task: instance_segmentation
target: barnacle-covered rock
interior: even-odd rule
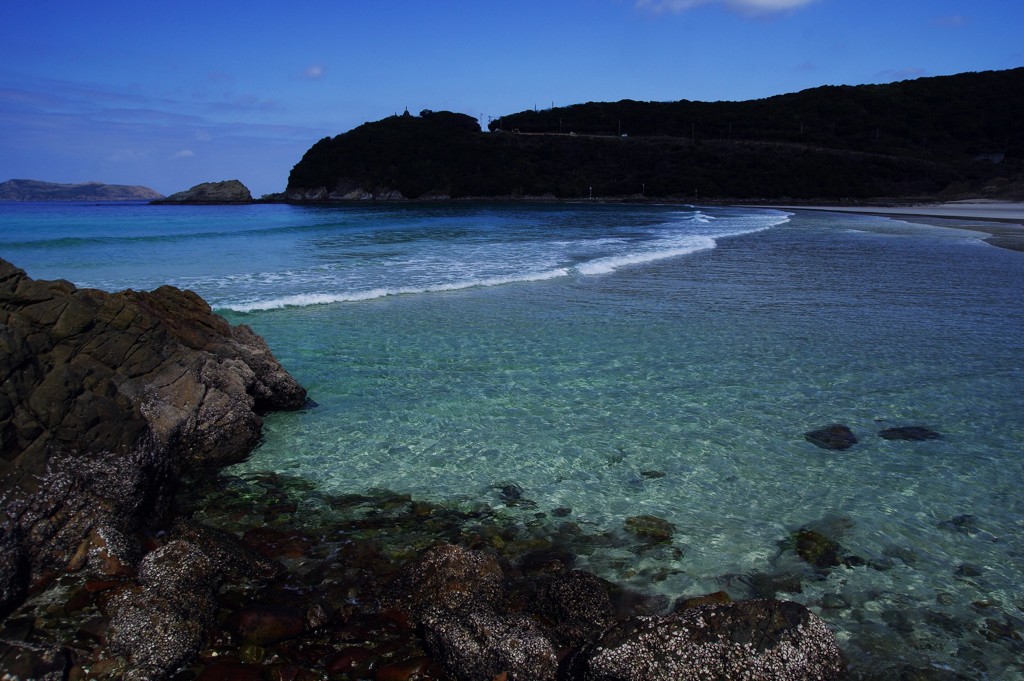
[[[488,608],[502,608],[507,599],[504,583],[504,573],[494,556],[455,545],[439,545],[426,550],[414,561],[406,565],[396,579],[390,584],[383,597],[384,606],[402,609],[414,620],[419,620],[427,612],[447,612]]]
[[[533,621],[523,615],[502,615],[487,609],[465,612],[440,612],[424,614],[423,626],[428,646],[448,674],[459,681],[491,681],[502,676],[508,681],[555,681],[557,669],[557,656],[552,644]]]
[[[581,650],[573,664],[576,675],[585,681],[676,681],[683,679],[706,681],[729,681],[742,678],[751,681],[827,681],[840,678],[844,665],[835,637],[822,621],[803,606],[789,601],[757,600],[702,606],[664,617],[648,616],[635,617],[606,631],[598,640]]]
[[[217,608],[215,594],[225,581],[258,581],[277,576],[282,568],[249,551],[230,535],[203,526],[178,523],[168,542],[145,555],[139,563],[137,583],[119,592],[112,598],[109,608],[112,613],[107,638],[110,650],[128,658],[134,669],[149,676],[159,678],[186,662],[197,653],[207,631],[213,623]]]
[[[616,589],[613,584],[590,573],[580,570],[570,570],[559,573],[539,586],[533,610],[545,620],[554,639],[559,644],[572,646],[584,643],[595,637],[612,623],[615,611],[611,596]]]

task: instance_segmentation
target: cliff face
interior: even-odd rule
[[[114,294],[77,288],[65,281],[35,281],[9,263],[0,260],[0,533],[0,613],[17,604],[30,583],[45,583],[54,573],[70,565],[110,559],[130,565],[139,552],[132,534],[145,521],[158,519],[181,471],[199,466],[218,466],[244,459],[259,440],[263,410],[302,408],[306,391],[278,364],[261,338],[245,326],[231,326],[194,293],[165,286],[149,293],[129,291]]]
[[[150,201],[163,198],[161,194],[147,187],[141,186],[112,185],[95,182],[76,184],[59,184],[32,180],[15,179],[0,183],[0,201]]]
[[[187,190],[173,194],[165,198],[153,201],[156,204],[244,204],[253,202],[253,198],[248,188],[238,180],[229,180],[225,181],[201,183]]]

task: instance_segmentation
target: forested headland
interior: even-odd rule
[[[1024,195],[1024,68],[919,79],[883,85],[827,86],[764,99],[740,102],[596,102],[509,114],[492,120],[485,133],[475,118],[459,113],[426,111],[392,116],[319,141],[309,149],[290,174],[286,195],[289,200],[404,199],[498,197],[594,198],[775,199],[861,199],[887,197],[990,195],[997,197]]]

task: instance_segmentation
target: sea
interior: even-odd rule
[[[266,416],[264,441],[248,460],[226,472],[243,478],[270,472],[302,480],[326,494],[360,494],[383,489],[454,508],[492,507],[540,532],[569,521],[590,536],[618,538],[580,552],[579,566],[635,590],[675,599],[724,590],[736,599],[764,593],[765,585],[815,611],[835,631],[855,678],[1024,679],[1024,254],[990,246],[976,224],[758,208],[657,205],[438,202],[352,205],[151,206],[140,204],[0,203],[0,255],[39,279],[66,279],[81,287],[141,290],[168,284],[196,291],[233,324],[247,324],[264,337],[278,359],[310,391],[310,408]],[[815,568],[795,555],[792,537],[805,528],[839,543],[842,564]],[[806,440],[805,432],[836,423],[848,425],[859,441],[847,450],[826,450]],[[629,531],[627,519],[644,515],[672,524],[669,541],[643,543]],[[883,439],[881,429],[924,425],[942,437],[920,441]]]

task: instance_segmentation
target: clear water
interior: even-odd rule
[[[804,591],[783,595],[811,606],[836,630],[856,672],[866,679],[904,663],[990,679],[1024,678],[1022,442],[1024,438],[1024,255],[987,246],[978,234],[870,217],[683,206],[429,205],[310,208],[284,206],[179,207],[0,204],[0,254],[38,278],[68,278],[80,286],[150,288],[167,282],[196,290],[233,322],[252,325],[319,404],[313,409],[268,417],[265,443],[238,472],[272,470],[300,476],[333,493],[384,488],[440,503],[501,503],[497,487],[515,483],[537,507],[508,510],[530,516],[564,506],[589,531],[620,533],[626,517],[649,513],[674,523],[673,551],[597,550],[585,564],[604,576],[675,597],[725,589],[744,598],[751,573],[798,574]],[[870,564],[814,574],[779,543],[803,525],[821,528]],[[827,452],[804,441],[803,432],[837,421],[849,425],[862,441],[845,452]],[[928,425],[944,438],[925,442],[885,441],[876,431],[897,425]]]

